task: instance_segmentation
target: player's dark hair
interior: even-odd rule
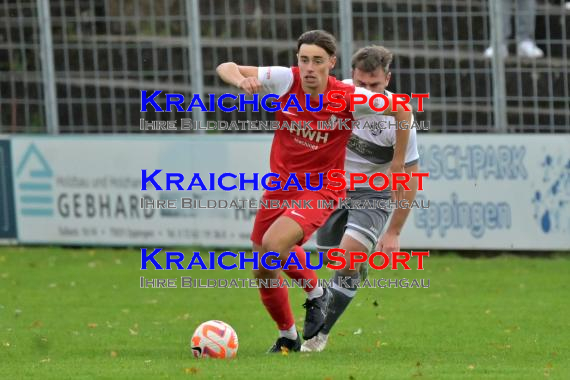
[[[298,52],[302,44],[313,44],[318,46],[325,50],[328,54],[332,56],[336,55],[336,50],[337,46],[335,37],[331,34],[323,30],[312,30],[304,33],[298,38],[297,45],[297,50]]]
[[[385,74],[389,73],[389,66],[392,61],[393,55],[389,50],[382,46],[371,45],[360,49],[352,56],[352,69],[358,69],[367,73],[371,73],[380,68],[384,69]]]

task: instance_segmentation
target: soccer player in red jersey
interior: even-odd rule
[[[263,196],[264,200],[308,200],[313,208],[268,209],[262,207],[257,213],[251,238],[255,252],[277,252],[282,263],[286,261],[291,251],[295,251],[304,266],[305,252],[301,247],[320,226],[324,224],[334,209],[321,209],[317,207],[317,200],[337,202],[340,197],[345,197],[345,190],[335,191],[326,189],[328,182],[326,174],[330,169],[344,169],[345,149],[352,131],[346,128],[318,129],[317,121],[330,122],[336,119],[352,120],[367,114],[378,114],[368,104],[356,105],[354,111],[350,112],[350,94],[363,94],[368,99],[376,93],[347,84],[329,75],[336,62],[336,42],[334,37],[325,31],[316,30],[303,33],[298,39],[297,48],[298,67],[264,67],[240,66],[232,62],[227,62],[218,66],[217,71],[222,80],[250,94],[262,92],[277,94],[282,105],[275,117],[280,124],[310,122],[311,131],[289,128],[275,131],[270,157],[270,170],[279,175],[279,179],[283,185],[291,173],[296,173],[302,188],[322,186],[319,191],[303,191],[294,185],[287,190],[266,191]],[[284,349],[291,351],[299,351],[301,345],[288,297],[288,289],[284,287],[259,287],[263,303],[280,330],[280,336],[268,352],[280,352]],[[312,269],[291,267],[285,271],[290,278],[310,281],[311,286],[304,289],[307,293],[306,312],[303,334],[304,339],[311,339],[323,328],[330,293],[318,285],[316,273]],[[397,141],[390,172],[404,172],[404,163],[410,130],[401,130],[397,132]],[[327,111],[327,106],[337,107],[339,103],[328,101],[326,94],[335,90],[343,92],[347,107],[337,112]],[[396,121],[411,121],[412,113],[399,104],[394,113],[390,104],[382,114],[395,116]],[[254,274],[257,279],[282,279],[279,270],[269,270],[260,265]],[[283,107],[291,94],[295,94],[301,109],[290,108],[284,112]],[[376,98],[375,106],[380,109],[384,104],[382,99]],[[307,112],[308,107],[315,108],[322,104],[321,111]],[[310,173],[308,183],[304,173]],[[311,96],[308,105],[306,94]]]

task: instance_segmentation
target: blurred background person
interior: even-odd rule
[[[511,19],[512,4],[515,4],[516,33],[517,49],[517,55],[521,57],[532,58],[539,58],[544,56],[544,52],[537,46],[534,39],[536,15],[536,0],[508,0],[503,2],[503,40],[500,49],[500,53],[504,57],[508,57],[508,48],[507,41],[511,34],[513,29]],[[491,45],[484,52],[485,57],[490,58],[495,54]]]

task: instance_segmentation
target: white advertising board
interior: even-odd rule
[[[185,176],[184,185],[188,184],[194,173],[199,173],[207,186],[210,173],[245,173],[246,178],[253,178],[253,173],[267,174],[272,135],[179,136],[118,136],[12,137],[12,168],[19,242],[25,243],[154,246],[198,245],[247,248],[256,209],[181,209],[180,197],[191,198],[206,204],[208,200],[260,199],[261,191],[245,191],[204,191],[196,188],[190,191],[141,191],[141,170],[163,170],[154,177],[158,183],[165,184],[165,173],[179,173]],[[413,210],[404,230],[401,241],[403,249],[473,249],[570,250],[570,135],[419,135],[420,170],[431,173],[418,197],[430,208]],[[154,200],[177,199],[176,209],[141,209],[141,197]],[[231,187],[233,178],[225,178],[224,184]]]

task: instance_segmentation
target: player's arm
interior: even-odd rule
[[[391,179],[391,173],[403,173],[405,166],[405,158],[410,136],[411,126],[413,114],[411,105],[408,105],[409,111],[406,111],[402,105],[398,104],[395,112],[391,111],[392,103],[388,108],[390,114],[394,116],[396,121],[395,140],[394,153],[391,165],[388,170],[388,175]],[[404,199],[404,190],[402,185],[399,185],[396,191],[392,193],[392,200],[400,200]],[[405,129],[400,127],[404,125],[407,126]]]
[[[244,91],[249,95],[260,92],[263,84],[258,80],[258,67],[252,66],[240,66],[233,62],[226,62],[221,64],[217,67],[216,72],[223,81]]]
[[[404,168],[406,152],[408,146],[410,135],[413,113],[411,105],[407,105],[409,111],[404,110],[404,105],[398,104],[395,112],[391,111],[392,104],[390,100],[390,105],[384,113],[395,117],[396,123],[396,132],[395,130],[396,139],[393,158],[391,168],[393,172],[404,172]],[[406,126],[406,128],[401,128],[401,126]]]
[[[227,83],[241,89],[249,95],[262,92],[276,94],[280,96],[288,92],[293,83],[293,74],[291,68],[276,66],[261,67],[247,66],[240,66],[232,62],[227,62],[219,65],[216,70],[221,79]]]
[[[398,208],[395,209],[388,227],[377,245],[376,250],[387,253],[400,251],[400,243],[399,238],[409,214],[411,210],[411,207],[405,208]],[[414,164],[405,168],[405,172],[409,174],[411,178],[407,183],[410,189],[409,191],[405,191],[404,198],[410,206],[415,199],[418,187],[418,177],[411,177],[411,173],[415,172],[419,172],[419,163]]]
[[[395,134],[396,138],[393,159],[389,171],[393,173],[403,173],[404,171],[406,151],[407,149],[410,136],[411,125],[413,116],[413,110],[410,104],[407,105],[408,110],[401,104],[397,104],[396,110],[392,110],[392,96],[388,97],[389,105],[384,112],[385,115],[394,116],[396,123],[396,129]],[[399,189],[399,193],[398,200],[402,199],[403,195],[403,190]],[[407,126],[404,130],[401,126]]]

